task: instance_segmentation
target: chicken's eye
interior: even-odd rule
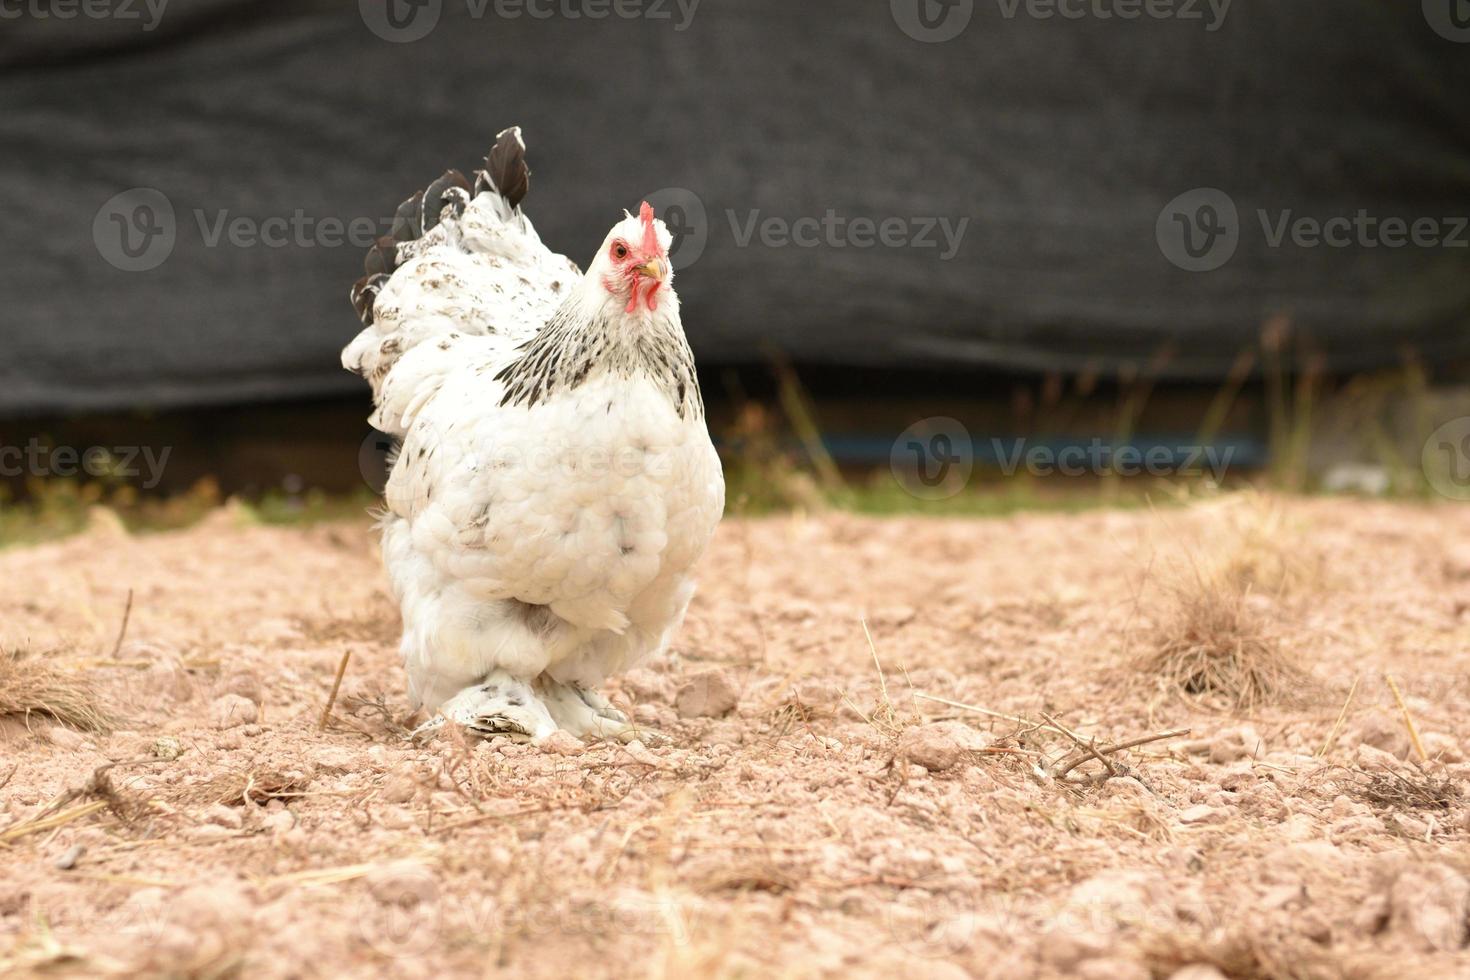
[[[616,243],[613,248],[613,253],[616,258],[621,260],[627,257],[629,251],[626,245],[622,243]]]

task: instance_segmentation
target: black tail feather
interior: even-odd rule
[[[423,192],[419,191],[402,202],[399,206],[394,217],[392,233],[394,239],[400,242],[414,241],[422,236],[422,208]]]
[[[382,236],[370,247],[364,262],[364,270],[369,275],[381,274],[386,275],[391,274],[397,266],[397,241],[390,236]]]
[[[382,287],[388,280],[388,275],[380,273],[370,273],[356,282],[350,292],[351,301],[362,323],[367,326],[374,322],[374,303]]]
[[[527,164],[519,127],[512,127],[501,132],[486,159],[486,169],[477,173],[476,192],[490,189],[499,193],[512,208],[518,207],[529,191],[530,170]]]
[[[446,208],[456,217],[462,214],[473,196],[487,190],[500,194],[514,210],[529,191],[530,172],[518,126],[501,131],[486,158],[486,169],[477,171],[474,185],[458,170],[448,170],[424,190],[413,195],[400,204],[393,219],[391,235],[379,238],[369,250],[364,262],[365,276],[350,289],[352,303],[364,325],[374,323],[373,303],[397,266],[399,244],[417,240],[441,222]]]
[[[450,206],[454,207],[456,216],[464,211],[471,185],[463,174],[456,170],[449,170],[437,180],[430,184],[423,194],[421,223],[423,231],[427,232],[440,222],[444,208]],[[464,193],[458,194],[453,193],[457,189]]]

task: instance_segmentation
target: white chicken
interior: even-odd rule
[[[502,132],[473,185],[453,170],[399,207],[392,235],[375,244],[351,297],[366,328],[343,350],[343,365],[370,380],[376,407],[371,422],[400,440],[385,492],[381,550],[404,619],[401,649],[412,700],[432,715],[427,730],[451,720],[478,735],[541,739],[560,728],[580,737],[630,738],[628,719],[595,690],[605,679],[666,646],[682,620],[694,589],[692,571],[723,513],[724,487],[672,281],[669,232],[647,204],[614,226],[583,276],[573,262],[547,249],[519,207],[530,180],[518,127]]]

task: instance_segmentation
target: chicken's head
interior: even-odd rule
[[[626,302],[625,311],[630,314],[636,312],[641,304],[650,312],[658,308],[660,290],[671,287],[673,271],[667,254],[672,238],[663,221],[656,219],[651,205],[644,201],[637,216],[628,215],[611,230],[588,271],[588,278],[601,284],[608,293]]]

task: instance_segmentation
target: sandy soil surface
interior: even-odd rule
[[[190,531],[132,538],[101,516],[85,536],[0,554],[0,646],[93,684],[117,720],[109,733],[76,731],[35,715],[0,722],[0,972],[151,972],[181,975],[867,976],[1131,978],[1469,976],[1470,508],[1245,497],[1156,510],[982,520],[870,519],[841,514],[726,522],[703,566],[701,591],[673,651],[622,679],[610,693],[669,744],[411,742],[395,649],[397,624],[367,522],[292,529],[246,526],[228,507]],[[1179,682],[1178,663],[1148,658],[1193,643],[1251,673]],[[345,652],[352,653],[326,732],[317,729]],[[1115,753],[1115,743],[1189,729]],[[113,651],[130,590],[134,598],[124,640]]]

